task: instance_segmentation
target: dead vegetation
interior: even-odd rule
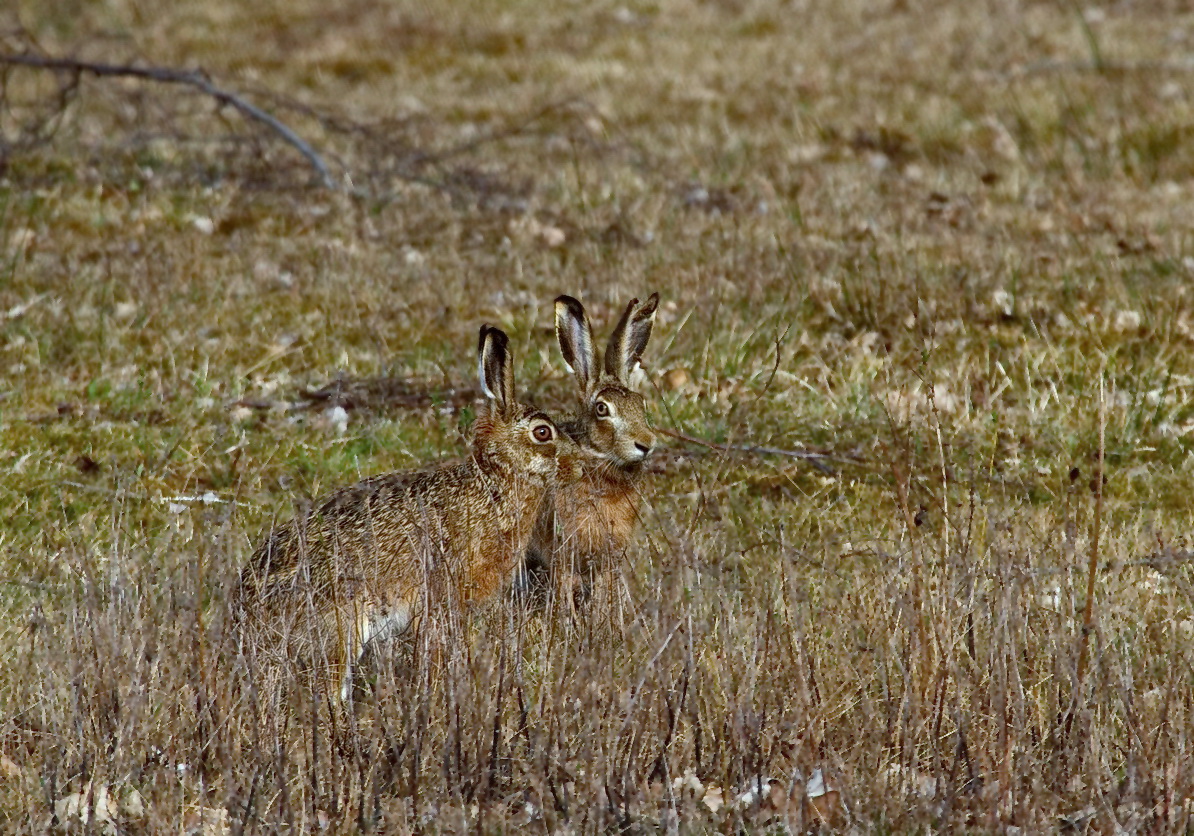
[[[95,832],[458,831],[1061,829],[1183,832],[1191,826],[1192,617],[1190,548],[1194,126],[1189,55],[1194,19],[1180,3],[711,2],[447,4],[193,1],[151,11],[135,3],[21,4],[4,19],[3,48],[98,62],[195,69],[285,122],[327,160],[338,188],[312,188],[311,165],[291,147],[205,98],[145,84],[8,67],[0,81],[0,623],[0,820],[6,833],[93,824]],[[568,405],[571,389],[551,338],[551,298],[570,292],[600,321],[652,290],[664,299],[641,385],[658,427],[721,447],[670,446],[657,460],[641,542],[582,621],[499,603],[470,621],[438,625],[382,655],[356,715],[319,703],[258,723],[262,693],[225,628],[228,587],[263,531],[304,502],[360,477],[459,453],[472,412],[473,334],[487,320],[512,333],[523,387],[550,409]],[[824,454],[829,474],[800,458],[742,452],[757,447]]]

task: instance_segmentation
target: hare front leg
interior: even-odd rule
[[[355,670],[370,644],[374,641],[402,634],[408,629],[414,619],[416,595],[412,594],[388,605],[379,604],[373,607],[363,608],[357,612],[354,627],[346,637],[344,674],[339,690],[341,702],[348,702],[351,695]]]

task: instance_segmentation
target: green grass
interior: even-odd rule
[[[1192,590],[1189,517],[1194,441],[1190,103],[1182,38],[1194,19],[1159,5],[1083,18],[1071,5],[1031,4],[990,13],[973,4],[587,3],[338,4],[193,0],[147,16],[133,4],[84,4],[69,13],[26,3],[18,18],[47,53],[194,67],[274,112],[353,178],[354,193],[318,191],[295,152],[191,91],[85,78],[49,141],[5,152],[0,179],[0,641],[0,818],[6,832],[44,833],[72,795],[136,790],[144,805],[116,816],[123,832],[423,831],[802,830],[819,826],[801,790],[817,768],[840,797],[820,802],[834,829],[1040,831],[1089,815],[1091,829],[1189,829]],[[446,392],[475,388],[475,333],[487,321],[510,331],[521,392],[553,412],[569,409],[574,394],[553,342],[550,301],[561,292],[581,296],[603,335],[628,299],[655,291],[663,300],[641,387],[655,424],[723,444],[816,449],[831,456],[832,476],[795,459],[664,445],[648,483],[641,538],[582,620],[527,613],[504,600],[376,661],[370,700],[352,717],[287,713],[264,720],[227,623],[227,593],[263,531],[303,502],[369,475],[462,455],[474,409]],[[389,375],[431,395],[431,403],[379,400],[351,410],[343,432],[303,391]],[[34,122],[58,89],[52,76],[11,69],[0,108],[0,141]],[[1100,559],[1088,672],[1076,683],[1088,551],[1098,535]],[[1106,432],[1102,527],[1093,528],[1100,409]],[[762,776],[778,782],[767,803],[714,805],[745,793]],[[340,121],[331,124],[261,93],[268,89]]]

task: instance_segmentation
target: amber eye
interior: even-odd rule
[[[595,414],[599,417],[608,417],[610,414],[610,409],[606,402],[602,401],[597,401],[594,408]]]
[[[546,424],[540,424],[533,429],[533,437],[538,442],[543,443],[551,441],[553,437],[553,430],[551,426]]]

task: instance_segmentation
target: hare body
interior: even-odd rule
[[[583,475],[578,481],[555,488],[543,506],[528,551],[526,571],[533,579],[550,571],[555,589],[573,586],[573,592],[583,592],[589,576],[603,564],[622,555],[630,543],[639,519],[640,485],[644,462],[656,442],[648,420],[643,398],[628,387],[628,380],[650,338],[659,297],[653,293],[646,302],[631,301],[613,332],[606,349],[603,366],[599,366],[591,326],[581,303],[566,295],[556,299],[556,334],[565,362],[579,385],[581,400],[579,412],[559,425],[577,444],[583,456]]]
[[[334,492],[314,510],[272,530],[242,573],[235,603],[243,623],[257,645],[339,678],[346,694],[351,678],[351,668],[369,642],[382,635],[402,633],[429,607],[463,607],[491,597],[515,576],[546,494],[559,481],[580,476],[577,446],[541,412],[514,401],[512,366],[503,332],[486,327],[481,331],[480,360],[486,408],[474,424],[471,455],[467,459],[420,470],[381,475]]]

